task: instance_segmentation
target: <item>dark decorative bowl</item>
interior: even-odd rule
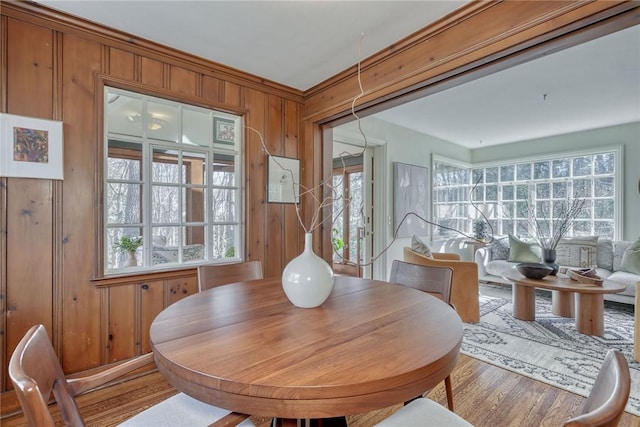
[[[546,276],[550,274],[554,269],[550,266],[545,264],[537,263],[521,263],[516,265],[517,270],[525,277],[531,279],[541,279]]]

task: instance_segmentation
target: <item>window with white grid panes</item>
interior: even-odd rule
[[[461,237],[458,231],[473,236],[473,221],[487,219],[494,235],[512,234],[522,236],[529,235],[528,204],[533,202],[535,214],[550,219],[551,228],[556,223],[554,214],[570,198],[582,198],[586,200],[584,207],[566,236],[597,235],[603,238],[614,239],[621,235],[616,219],[621,208],[620,201],[616,197],[616,184],[620,179],[620,149],[604,149],[588,153],[582,153],[554,158],[527,161],[509,162],[481,167],[456,164],[445,160],[434,160],[434,222],[442,226],[434,226],[434,239]]]
[[[187,264],[195,264],[242,259],[241,221],[242,217],[241,164],[240,116],[113,88],[105,87],[104,226],[104,270],[106,274],[134,270],[152,270]],[[132,255],[117,248],[123,236],[141,239],[141,244]],[[216,135],[216,121],[224,124],[224,135]]]

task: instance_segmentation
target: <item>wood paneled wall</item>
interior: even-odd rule
[[[100,83],[112,81],[122,85],[244,115],[246,124],[260,132],[273,154],[298,158],[302,135],[303,99],[301,92],[157,45],[60,14],[31,3],[3,2],[1,11],[2,71],[0,83],[2,112],[64,121],[64,181],[14,178],[0,178],[2,216],[0,294],[2,303],[0,364],[2,392],[10,388],[6,373],[8,358],[25,331],[35,323],[43,323],[50,333],[67,373],[83,371],[149,351],[148,330],[152,319],[167,305],[197,291],[195,268],[129,277],[101,279],[99,269],[101,222],[101,127],[102,95]],[[265,276],[278,275],[286,263],[297,254],[302,240],[301,232],[292,205],[266,204],[266,156],[256,133],[247,130],[245,143],[246,235],[246,259],[262,260]]]
[[[0,178],[0,341],[1,391],[7,390],[6,365],[14,346],[29,326],[39,322],[47,326],[67,373],[83,371],[149,351],[148,324],[164,306],[196,291],[195,269],[96,280],[101,197],[99,192],[100,168],[100,79],[112,80],[244,115],[246,124],[260,131],[272,153],[302,159],[301,182],[310,187],[330,177],[330,165],[323,168],[323,160],[330,157],[321,140],[332,132],[320,125],[348,118],[353,97],[359,93],[355,66],[304,93],[122,33],[79,20],[32,3],[3,2],[0,14],[0,111],[9,113],[64,121],[64,181]],[[473,2],[361,63],[364,94],[355,107],[359,112],[370,112],[383,103],[392,103],[426,94],[437,85],[464,78],[515,52],[526,52],[539,44],[623,14],[637,23],[638,1]],[[266,276],[278,275],[287,261],[297,255],[303,238],[293,206],[265,204],[266,158],[255,132],[245,130],[246,258],[262,261]],[[314,243],[329,258],[330,227]],[[308,222],[313,210],[305,204],[302,215]],[[11,410],[4,393],[2,411]]]

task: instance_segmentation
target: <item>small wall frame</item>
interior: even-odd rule
[[[299,159],[274,156],[269,156],[268,167],[268,186],[267,190],[268,196],[268,202],[273,203],[299,203],[299,187],[300,165]]]
[[[63,180],[63,122],[8,114],[0,114],[0,176]]]
[[[236,131],[235,124],[234,120],[224,119],[225,118],[214,117],[214,144],[220,144],[230,146],[234,146],[236,142]]]

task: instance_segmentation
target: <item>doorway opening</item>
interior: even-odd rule
[[[333,205],[332,245],[333,249],[333,269],[336,274],[358,277],[362,277],[362,270],[361,265],[364,259],[363,250],[365,231],[364,198],[364,191],[363,155],[359,154],[334,159],[333,170],[333,186],[337,197]]]
[[[384,141],[376,140],[364,144],[357,134],[338,128],[333,128],[332,145],[333,155],[332,178],[337,197],[332,206],[332,263],[335,274],[367,278],[377,277],[379,265],[372,260],[373,255],[383,242],[377,242],[374,238],[386,213],[379,207],[374,216],[374,200],[385,200],[383,180],[374,179],[374,169],[378,175],[385,170],[378,162],[385,162]]]

